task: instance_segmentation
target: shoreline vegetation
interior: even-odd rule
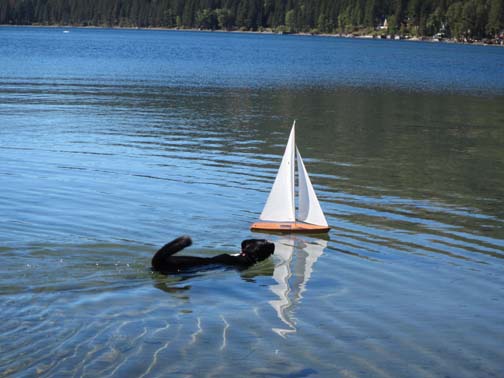
[[[254,31],[250,30],[241,30],[237,29],[233,30],[192,28],[166,27],[132,27],[124,26],[90,25],[82,26],[84,25],[57,24],[45,25],[41,24],[21,25],[11,25],[13,24],[4,25],[0,24],[0,28],[5,27],[61,28],[106,29],[129,30],[179,31],[196,32],[236,33],[255,34],[287,35],[302,36],[310,36],[334,38],[388,40],[396,40],[417,42],[419,41],[423,42],[461,44],[468,44],[484,46],[500,46],[504,47],[504,39],[498,39],[493,41],[485,40],[472,40],[441,37],[431,36],[433,37],[425,36],[419,37],[406,35],[382,34],[364,34],[356,32],[347,34],[335,33],[322,33],[292,32],[276,31],[268,28]]]
[[[122,28],[145,29],[230,31],[287,34],[333,36],[351,38],[440,41],[500,45],[504,45],[504,0],[0,0],[0,25]]]

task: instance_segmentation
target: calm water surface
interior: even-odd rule
[[[308,37],[178,32],[59,29],[0,28],[0,377],[172,377],[241,376],[264,377],[501,377],[504,373],[504,71],[504,48]],[[293,119],[298,119],[297,142],[332,229],[328,237],[265,235],[247,230],[259,216],[276,173]],[[265,236],[276,243],[276,256],[243,272],[221,269],[191,275],[165,276],[149,271],[150,257],[160,245],[184,233],[193,236],[192,254],[203,256],[236,252],[242,239]]]

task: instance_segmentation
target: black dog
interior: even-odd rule
[[[235,255],[223,254],[209,258],[189,256],[172,256],[192,244],[191,238],[187,236],[182,236],[168,243],[155,253],[152,259],[152,266],[153,270],[165,273],[174,273],[202,266],[215,265],[220,265],[231,266],[240,269],[244,269],[249,267],[256,263],[264,260],[274,253],[274,244],[263,239],[252,239],[244,240],[241,245],[241,253]]]

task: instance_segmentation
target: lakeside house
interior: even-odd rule
[[[386,18],[385,17],[383,24],[378,26],[376,29],[379,30],[387,30],[388,28],[388,22]]]

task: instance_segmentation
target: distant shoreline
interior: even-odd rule
[[[417,42],[442,43],[466,45],[493,46],[504,47],[504,40],[499,43],[488,43],[484,41],[477,40],[469,41],[462,41],[452,38],[444,38],[440,39],[426,36],[420,37],[411,37],[395,35],[376,35],[351,33],[347,34],[337,33],[311,33],[301,32],[297,33],[283,32],[276,32],[270,29],[266,29],[262,31],[234,30],[187,28],[148,27],[135,27],[113,26],[93,26],[71,25],[22,25],[0,24],[0,27],[13,28],[27,27],[30,28],[57,28],[102,29],[132,30],[157,31],[176,31],[222,33],[235,33],[252,34],[306,36],[351,39],[384,40],[406,41]]]

